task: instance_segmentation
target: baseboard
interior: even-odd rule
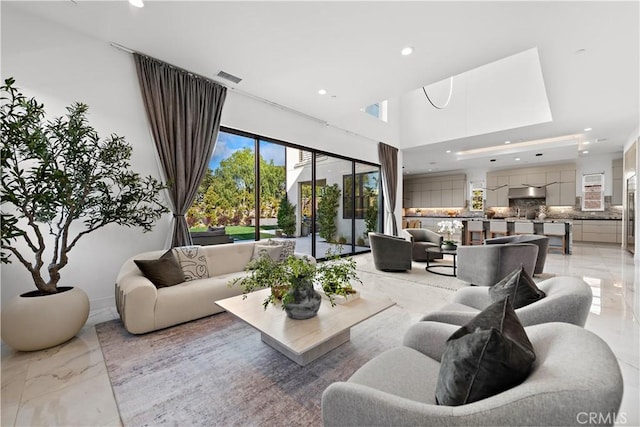
[[[107,297],[96,299],[90,300],[90,309],[91,311],[100,309],[109,308],[115,308],[115,296],[110,296],[112,297]]]

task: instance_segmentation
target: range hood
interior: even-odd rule
[[[542,198],[546,198],[546,187],[522,187],[520,188],[509,188],[508,193],[508,199],[523,199]]]

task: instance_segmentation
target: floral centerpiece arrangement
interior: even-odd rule
[[[462,229],[463,225],[461,221],[457,220],[449,220],[447,221],[441,221],[437,224],[439,228],[438,232],[447,234],[447,238],[443,240],[443,246],[456,247],[456,242],[453,238],[453,234],[457,232],[458,230]]]

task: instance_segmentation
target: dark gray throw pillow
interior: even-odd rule
[[[185,278],[182,269],[176,259],[171,250],[169,250],[158,259],[156,260],[134,260],[134,261],[145,277],[151,281],[157,288],[168,287],[184,282]]]
[[[515,269],[499,282],[489,289],[489,295],[492,301],[496,302],[508,297],[511,299],[514,309],[517,309],[538,301],[546,296],[544,292],[538,288],[531,277],[522,266]]]
[[[456,406],[474,402],[497,394],[521,383],[529,374],[535,358],[533,347],[510,302],[505,299],[489,306],[468,323],[456,331],[447,341],[447,347],[442,357],[436,390],[436,401],[439,405]]]

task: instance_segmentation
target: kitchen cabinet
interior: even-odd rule
[[[509,207],[509,203],[508,196],[509,186],[504,184],[508,184],[508,177],[504,176],[498,176],[497,184],[500,188],[496,191],[497,195],[497,201],[497,206]]]
[[[403,203],[404,207],[413,208],[461,208],[465,206],[466,200],[466,175],[449,175],[445,176],[411,179],[404,180],[406,202]]]
[[[582,219],[582,236],[581,241],[589,242],[618,243],[621,241],[621,223],[618,227],[619,220],[592,220]],[[574,235],[574,240],[578,240],[575,237]],[[617,236],[620,232],[620,237]]]
[[[612,193],[611,204],[614,205],[618,205],[618,206],[623,204],[623,166],[622,159],[617,159],[612,162]]]
[[[576,197],[576,177],[575,170],[562,170],[560,178],[561,178],[560,189],[560,200],[559,204],[562,206],[574,206]]]
[[[560,191],[559,206],[575,206],[576,195],[575,186],[575,181],[571,181],[569,182],[564,182],[560,183]]]
[[[573,241],[581,241],[583,240],[582,235],[582,229],[583,221],[581,220],[573,220],[572,225]]]
[[[487,176],[485,196],[486,200],[486,206],[491,207],[497,206],[497,190],[493,190],[497,187],[497,176]]]
[[[453,190],[451,189],[443,189],[441,192],[441,205],[444,207],[451,207],[453,206],[452,202],[452,198]]]
[[[492,206],[509,206],[508,193],[509,188],[515,188],[526,187],[527,185],[538,186],[550,184],[546,188],[547,195],[545,203],[549,206],[575,206],[576,191],[575,187],[576,179],[575,164],[563,164],[561,165],[555,165],[508,170],[495,171],[487,173],[487,188],[495,188],[507,183],[507,186],[498,190],[487,192],[487,205]]]

